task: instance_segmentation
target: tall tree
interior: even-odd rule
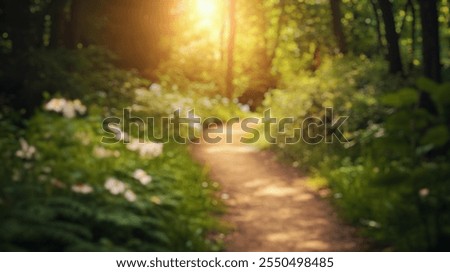
[[[236,30],[236,0],[229,0],[229,26],[228,49],[227,62],[226,85],[226,96],[231,99],[233,98],[234,89],[233,82],[234,55],[235,42]]]
[[[393,13],[393,8],[392,3],[388,0],[378,0],[379,6],[382,12],[383,22],[384,20],[385,34],[387,43],[387,47],[388,51],[387,54],[387,58],[389,62],[389,69],[391,73],[396,74],[400,73],[403,74],[403,68],[399,44],[399,35],[396,29],[395,21]]]
[[[344,54],[346,54],[348,50],[347,44],[346,40],[343,26],[342,21],[341,0],[329,0],[330,2],[331,11],[332,17],[332,26],[334,35],[340,52]]]
[[[425,76],[430,78],[439,83],[442,79],[441,74],[440,51],[439,34],[438,9],[437,11],[437,0],[418,0],[420,7],[420,13],[422,29],[422,37],[423,41],[422,43],[423,65],[424,72]]]
[[[225,42],[226,38],[225,37],[226,33],[227,21],[226,19],[227,15],[226,1],[221,1],[221,11],[222,9],[221,15],[221,19],[220,38],[219,36],[220,42],[220,58],[221,62],[223,62],[225,58],[225,50],[226,52],[225,46]]]
[[[74,49],[75,49],[80,41],[81,36],[80,27],[80,22],[82,15],[82,10],[83,0],[72,0],[70,8],[70,20],[68,23],[67,27],[68,31],[65,33],[67,34],[66,39],[66,44],[69,48]]]
[[[379,52],[383,52],[383,47],[384,49],[383,42],[381,28],[381,22],[378,9],[377,2],[374,0],[370,0],[370,1],[375,18],[375,25],[376,29],[378,46],[378,50]]]
[[[65,13],[64,9],[66,5],[68,0],[52,0],[49,7],[49,10],[51,18],[51,29],[49,45],[50,48],[56,48],[61,46],[63,42],[64,29],[65,19]]]
[[[407,0],[405,4],[404,10],[404,14],[400,25],[400,33],[404,33],[403,32],[406,26],[408,14],[409,10],[411,10],[411,18],[412,16],[411,25],[411,34],[410,39],[411,37],[410,57],[408,61],[408,65],[409,71],[413,70],[414,64],[415,55],[416,37],[416,9],[413,0]]]
[[[8,21],[10,30],[10,35],[12,43],[12,48],[14,53],[22,52],[30,48],[32,39],[31,24],[30,2],[26,0],[6,0],[4,4],[5,6],[5,12],[6,20]]]

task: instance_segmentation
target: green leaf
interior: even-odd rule
[[[435,147],[440,147],[446,144],[448,141],[450,137],[447,127],[443,125],[439,125],[432,128],[428,130],[421,140],[421,144],[424,145],[432,145]]]
[[[438,87],[435,94],[432,96],[434,100],[434,102],[438,105],[446,106],[450,104],[450,83],[445,83],[438,86]]]
[[[421,77],[417,80],[416,84],[419,89],[423,91],[425,91],[431,94],[433,94],[438,90],[439,86],[437,83],[430,79],[425,77]]]
[[[419,95],[417,91],[411,88],[404,88],[397,91],[397,92],[385,95],[381,98],[382,103],[387,106],[397,107],[401,107],[413,105],[418,103],[419,99]]]

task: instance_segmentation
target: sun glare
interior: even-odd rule
[[[198,12],[200,16],[205,17],[212,17],[214,13],[217,9],[217,0],[197,0],[197,4],[196,2]]]
[[[195,0],[195,3],[196,15],[198,18],[198,26],[203,29],[211,29],[215,28],[220,14],[219,10],[221,7],[220,3],[219,5],[219,0]]]

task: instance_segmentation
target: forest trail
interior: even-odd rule
[[[354,229],[340,221],[332,207],[328,202],[306,187],[305,182],[305,177],[300,176],[295,169],[277,162],[274,155],[267,151],[260,151],[253,147],[239,143],[240,138],[245,133],[237,127],[233,127],[232,133],[233,143],[229,144],[224,141],[213,144],[202,141],[198,144],[193,145],[193,154],[195,158],[210,168],[211,178],[221,184],[221,196],[228,208],[223,220],[232,225],[232,231],[225,239],[227,251],[350,251],[358,251],[363,249],[363,244],[361,239],[357,237]],[[225,139],[226,133],[209,134],[210,137],[220,136]]]

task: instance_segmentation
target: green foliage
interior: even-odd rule
[[[8,69],[3,65],[11,65],[8,61],[0,65],[5,74],[0,74],[0,82],[6,83],[15,87],[8,90],[9,94],[19,97],[26,97],[30,99],[22,100],[13,97],[14,106],[18,108],[25,108],[30,113],[41,103],[46,93],[53,96],[58,95],[72,99],[81,98],[85,104],[101,105],[114,113],[116,109],[120,109],[131,104],[134,96],[134,88],[148,85],[148,81],[138,77],[135,72],[118,69],[114,64],[116,57],[108,51],[94,46],[80,50],[69,50],[65,49],[51,50],[35,50],[27,53],[26,60],[16,60],[12,62],[12,68]],[[24,69],[27,74],[26,81],[21,78]]]
[[[445,146],[449,139],[449,134],[447,126],[443,125],[438,125],[427,130],[422,138],[420,142],[421,145],[430,145],[434,148],[435,147],[439,148]]]
[[[105,116],[122,112],[122,107],[132,105],[131,101],[138,97],[136,89],[145,85],[146,81],[129,72],[119,70],[112,65],[109,54],[95,48],[73,51],[41,52],[31,59],[36,66],[36,73],[29,77],[28,86],[35,90],[52,90],[65,98],[50,99],[50,94],[46,96],[47,103],[43,108],[37,109],[30,119],[23,121],[15,111],[5,107],[0,115],[0,146],[2,163],[0,173],[3,177],[0,182],[0,249],[7,251],[213,251],[221,249],[221,241],[214,238],[213,234],[224,231],[215,216],[223,211],[221,205],[213,196],[219,185],[208,179],[207,174],[201,166],[193,162],[186,146],[171,142],[163,144],[149,143],[153,149],[151,156],[145,155],[121,141],[115,144],[102,143],[102,121]],[[141,112],[146,116],[168,116],[168,111],[156,111],[151,105],[157,105],[157,100]],[[175,104],[181,96],[173,97],[163,97]],[[79,101],[66,99],[80,98],[86,105],[86,109]]]
[[[325,60],[320,69],[314,74],[306,73],[287,75],[285,80],[280,84],[281,88],[268,93],[264,102],[264,107],[269,109],[276,118],[293,117],[296,123],[283,135],[278,135],[282,143],[285,136],[292,136],[293,129],[301,127],[303,121],[309,117],[323,118],[327,107],[332,107],[335,119],[341,116],[350,116],[349,120],[342,127],[345,138],[350,139],[368,133],[377,133],[363,130],[368,127],[376,130],[376,125],[368,123],[368,120],[375,121],[383,116],[380,106],[376,98],[386,90],[399,84],[400,80],[387,74],[384,62],[371,60],[364,57],[350,57]],[[334,144],[318,145],[297,144],[293,145],[281,145],[283,152],[287,157],[297,161],[301,167],[306,168],[317,166],[323,159],[323,153],[333,152],[339,152],[352,143],[342,144],[335,142]]]
[[[179,109],[183,115],[193,108],[197,115],[218,123],[232,118],[249,116],[248,106],[256,107],[266,93],[263,108],[270,108],[274,117],[291,117],[296,121],[282,134],[276,134],[280,143],[276,148],[282,156],[315,175],[316,186],[330,186],[343,214],[351,221],[362,226],[367,235],[380,243],[398,250],[436,250],[449,249],[449,197],[450,85],[436,83],[424,78],[409,82],[419,71],[427,55],[418,48],[425,42],[419,13],[424,12],[414,0],[409,8],[404,1],[392,1],[394,22],[408,79],[387,75],[386,62],[378,58],[386,53],[386,35],[382,16],[375,0],[341,0],[343,34],[349,53],[344,56],[339,53],[335,42],[329,1],[305,0],[260,0],[237,1],[237,32],[234,52],[226,51],[230,25],[227,21],[227,1],[215,1],[215,10],[205,14],[196,8],[195,1],[156,0],[40,1],[9,1],[0,2],[0,103],[2,107],[0,115],[0,176],[0,248],[7,250],[219,250],[220,242],[207,238],[212,233],[222,230],[212,215],[222,210],[212,195],[218,186],[209,180],[201,167],[192,162],[185,146],[166,143],[161,154],[145,158],[124,144],[107,145],[100,142],[102,119],[111,115],[120,116],[125,107],[140,117],[154,117],[158,121]],[[327,120],[326,107],[333,107],[334,117],[350,116],[341,130],[348,141],[309,145],[302,143],[287,145],[281,142],[310,117],[318,117],[328,124],[335,120]],[[442,0],[438,11],[441,39],[441,60],[434,56],[435,64],[443,63],[443,80],[449,80],[450,64],[448,40],[449,0]],[[233,98],[225,98],[225,69],[231,52],[233,56]],[[50,108],[69,101],[71,107],[84,103],[88,110],[63,107],[55,112],[42,111],[41,105],[53,98],[58,99]],[[137,72],[118,69],[117,64],[139,68],[139,73],[160,81],[158,85],[137,76]],[[95,45],[104,45],[118,54],[119,58]],[[333,130],[320,128],[315,131],[330,136]],[[163,126],[157,122],[150,129],[162,132]],[[142,132],[140,127],[128,136],[135,138]],[[434,103],[435,113],[422,106]],[[152,179],[151,183],[139,181],[134,174],[145,180]]]
[[[94,251],[98,250],[115,251],[129,250],[134,251],[199,251],[220,249],[219,244],[204,238],[207,233],[218,229],[219,225],[211,215],[220,212],[220,205],[211,197],[217,185],[209,181],[201,167],[193,163],[185,147],[169,143],[164,146],[163,154],[153,159],[143,159],[134,151],[128,150],[125,144],[100,144],[101,132],[99,126],[101,118],[89,116],[85,118],[69,119],[50,113],[37,113],[30,121],[24,133],[28,144],[36,149],[36,153],[30,158],[19,158],[15,151],[22,149],[9,132],[2,142],[3,155],[8,163],[0,167],[4,178],[1,183],[0,212],[2,216],[0,246],[4,250],[37,250],[52,251],[83,250]],[[119,179],[136,197],[127,200],[127,193],[115,195],[108,191],[106,181],[112,177]],[[141,169],[150,175],[152,180],[147,184],[142,184],[132,175],[137,169]],[[79,191],[75,188],[91,188],[86,191]],[[12,133],[22,133],[16,127]]]
[[[182,89],[174,79],[170,80],[163,78],[161,84],[154,83],[148,88],[139,88],[135,90],[135,100],[132,109],[135,113],[141,116],[156,116],[160,117],[173,115],[175,111],[180,110],[181,115],[185,117],[190,110],[194,110],[196,116],[202,118],[202,120],[209,118],[216,120],[220,123],[235,117],[243,118],[250,115],[248,107],[241,104],[235,99],[231,100],[218,94],[210,89],[211,85],[205,86],[206,84],[195,82],[186,81],[182,84],[187,89]]]
[[[409,106],[418,104],[419,99],[419,95],[417,91],[411,88],[404,88],[394,93],[387,94],[383,97],[381,98],[381,102],[386,105],[388,106],[397,107]]]
[[[348,122],[342,129],[348,141],[342,143],[309,145],[303,142],[293,145],[278,145],[278,151],[301,167],[315,174],[316,178],[327,180],[335,202],[340,208],[341,213],[350,221],[361,226],[364,233],[374,241],[375,245],[392,250],[447,250],[450,237],[449,196],[450,191],[449,136],[449,100],[443,95],[449,91],[448,84],[438,84],[420,77],[415,85],[393,78],[386,80],[386,72],[372,60],[345,58],[340,60],[334,60],[331,65],[324,65],[314,76],[300,77],[285,84],[286,90],[277,90],[268,95],[265,101],[265,106],[272,109],[276,116],[281,117],[293,116],[297,121],[294,127],[300,127],[303,120],[309,116],[324,117],[324,106],[331,106],[338,115],[349,116]],[[439,111],[434,115],[419,106],[422,92],[429,93]],[[277,135],[281,139],[286,135]]]

